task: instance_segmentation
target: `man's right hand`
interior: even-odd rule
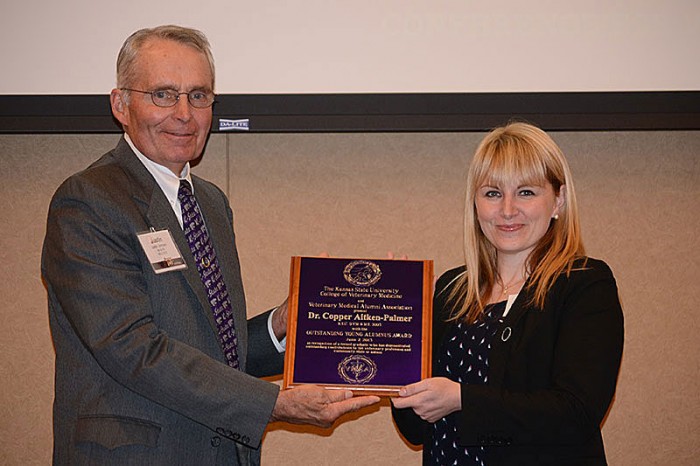
[[[341,416],[347,413],[353,412],[376,403],[380,400],[378,396],[367,396],[353,397],[351,390],[328,390],[315,385],[302,385],[297,387],[281,391],[272,413],[271,421],[280,421],[298,424],[308,424],[325,428],[329,427]]]

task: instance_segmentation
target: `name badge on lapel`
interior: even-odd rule
[[[169,230],[164,230],[156,231],[152,227],[151,230],[137,235],[140,243],[155,273],[157,274],[179,270],[188,268]]]

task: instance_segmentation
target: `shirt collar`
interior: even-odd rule
[[[135,146],[126,132],[124,137],[136,156],[141,162],[153,177],[168,201],[180,225],[183,226],[181,208],[178,195],[180,180],[188,180],[194,195],[194,186],[192,182],[189,161],[184,167],[179,177],[174,174],[170,169],[154,162],[139,151]]]
[[[191,177],[189,161],[184,167],[179,177],[174,174],[170,169],[155,162],[147,157],[140,151],[136,148],[128,134],[124,134],[125,139],[137,157],[152,175],[163,192],[172,204],[177,200],[180,180],[187,180],[192,188],[194,194],[194,188]]]

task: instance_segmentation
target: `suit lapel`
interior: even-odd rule
[[[117,160],[132,177],[131,194],[137,204],[142,205],[149,225],[157,231],[166,229],[171,233],[174,240],[187,265],[186,269],[176,272],[168,273],[180,273],[187,285],[195,295],[200,304],[201,308],[209,322],[214,336],[218,340],[218,332],[205,289],[201,281],[194,259],[183,231],[167,199],[148,170],[135,155],[123,137],[113,152]]]
[[[180,271],[187,284],[196,296],[204,313],[207,317],[214,333],[217,334],[217,327],[210,306],[206,292],[198,272],[195,261],[184,233],[172,210],[172,208],[163,194],[159,189],[154,189],[152,197],[146,215],[149,221],[156,230],[161,229],[166,229],[170,231],[177,246],[187,265],[186,269]]]
[[[501,386],[504,378],[508,359],[514,345],[522,338],[523,326],[521,321],[524,317],[529,309],[527,303],[531,298],[526,289],[528,283],[526,282],[523,287],[505,318],[500,330],[494,338],[489,355],[489,385]]]
[[[202,184],[198,178],[193,176],[193,180],[197,200],[204,217],[210,237],[213,243],[219,265],[227,287],[232,307],[238,340],[239,352],[239,360],[241,367],[245,368],[247,340],[247,316],[243,289],[241,284],[240,269],[235,243],[235,239],[231,236],[232,232],[231,220],[227,214],[227,210],[222,197],[213,193],[211,188]]]

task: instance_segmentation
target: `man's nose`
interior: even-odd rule
[[[185,120],[189,120],[192,115],[192,108],[189,103],[187,95],[180,95],[179,98],[175,104],[174,107],[175,116],[180,119]]]

